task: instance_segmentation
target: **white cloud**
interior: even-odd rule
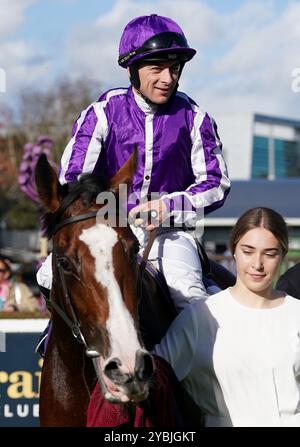
[[[110,87],[128,85],[126,72],[117,66],[118,45],[121,32],[128,21],[137,16],[152,13],[157,13],[171,17],[179,23],[184,30],[191,45],[197,49],[197,55],[185,68],[180,87],[211,111],[257,111],[292,116],[300,116],[296,96],[291,89],[291,72],[294,67],[299,66],[300,4],[290,1],[280,13],[276,9],[276,1],[258,2],[244,2],[237,10],[221,14],[211,7],[198,0],[172,1],[162,0],[156,3],[154,8],[151,2],[119,0],[108,13],[97,18],[88,28],[74,31],[70,38],[66,53],[69,68],[75,76],[86,73]]]
[[[31,5],[37,1],[35,0],[0,0],[0,39],[14,32],[17,28],[17,27],[21,25],[24,20],[24,13],[27,8]]]
[[[97,18],[89,27],[74,31],[70,37],[66,54],[69,66],[75,76],[85,71],[92,77],[103,81],[107,84],[113,85],[117,82],[127,82],[126,72],[117,66],[119,40],[125,25],[136,16],[156,13],[171,17],[184,29],[189,41],[200,48],[212,39],[223,28],[216,13],[201,2],[194,0],[184,2],[177,0],[169,1],[163,0],[157,3],[155,9],[152,2],[135,2],[128,0],[119,0],[109,12]],[[202,17],[202,27],[196,17]],[[196,57],[201,58],[201,49]]]
[[[6,78],[6,92],[1,94],[1,100],[15,106],[20,89],[37,84],[41,84],[49,79],[50,67],[50,63],[49,59],[45,57],[39,43],[29,42],[20,37],[16,37],[16,33],[24,24],[26,17],[26,10],[38,0],[0,0],[0,68],[5,72]]]
[[[186,65],[179,87],[191,96],[206,109],[212,112],[249,111],[299,117],[299,102],[300,94],[292,91],[292,70],[300,65],[299,49],[300,33],[300,3],[290,0],[279,11],[275,0],[261,2],[247,0],[234,10],[221,13],[210,5],[199,0],[171,0],[150,1],[119,0],[113,4],[110,10],[94,18],[93,22],[82,24],[76,23],[66,43],[58,49],[56,61],[51,61],[44,57],[43,42],[31,43],[21,39],[13,39],[12,33],[23,23],[26,9],[38,0],[0,0],[1,9],[0,18],[0,67],[6,69],[8,88],[17,94],[19,86],[34,84],[41,86],[48,82],[55,82],[56,63],[65,74],[76,77],[84,75],[89,76],[106,87],[128,86],[127,72],[117,65],[119,39],[122,31],[127,23],[136,16],[155,13],[171,17],[180,24],[186,34],[191,46],[197,49],[197,53],[193,60]],[[82,7],[82,1],[74,0],[63,0],[74,3],[73,7]]]
[[[20,88],[24,88],[38,82],[42,83],[43,79],[47,79],[49,75],[49,66],[50,62],[41,58],[38,60],[38,49],[28,45],[25,41],[19,39],[3,42],[5,43],[0,44],[0,67],[3,67],[6,73],[6,89],[7,99],[11,100],[18,95]]]
[[[291,90],[292,74],[293,68],[300,65],[299,51],[300,33],[299,25],[300,17],[300,3],[290,3],[279,17],[270,13],[269,7],[261,3],[260,8],[266,8],[265,13],[261,13],[268,19],[249,23],[247,32],[243,27],[241,31],[240,38],[233,41],[228,49],[219,59],[214,61],[210,69],[210,75],[215,87],[216,98],[211,94],[206,94],[206,100],[211,102],[214,108],[221,107],[224,111],[228,108],[238,111],[257,111],[265,113],[299,117],[299,97]],[[239,25],[236,21],[233,25],[235,33]]]

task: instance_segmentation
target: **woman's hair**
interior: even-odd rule
[[[281,215],[272,209],[264,207],[256,207],[248,210],[239,218],[232,230],[230,240],[230,248],[232,255],[234,255],[237,244],[242,237],[250,230],[261,227],[271,232],[281,245],[283,258],[288,251],[288,229],[286,223]]]
[[[0,263],[2,263],[7,271],[9,272],[8,278],[10,278],[12,274],[11,266],[9,261],[1,255],[0,256]]]

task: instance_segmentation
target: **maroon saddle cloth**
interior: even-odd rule
[[[154,356],[155,365],[156,367],[150,387],[148,399],[136,405],[131,403],[125,404],[114,404],[105,400],[103,396],[98,381],[91,397],[87,413],[87,427],[156,427],[167,428],[184,427],[184,422],[183,415],[181,411],[182,395],[182,389],[172,369],[166,361],[160,357]]]

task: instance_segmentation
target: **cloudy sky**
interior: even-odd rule
[[[120,35],[127,22],[136,16],[153,13],[169,16],[177,21],[184,30],[191,46],[199,50],[194,58],[185,68],[179,88],[192,96],[202,107],[210,112],[241,112],[250,111],[300,119],[300,93],[292,90],[293,73],[300,65],[300,0],[268,0],[264,1],[238,0],[227,1],[219,0],[39,0],[0,0],[0,101],[12,105],[16,103],[20,89],[35,86],[39,88],[50,86],[60,76],[80,77],[86,75],[102,84],[100,89],[128,85],[126,71],[117,66],[118,44]],[[3,72],[6,76],[6,92],[3,92]]]

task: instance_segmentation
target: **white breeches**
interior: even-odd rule
[[[207,298],[208,294],[202,280],[202,268],[197,249],[196,242],[191,234],[179,229],[168,228],[156,230],[157,234],[149,254],[148,258],[163,275],[165,278],[169,288],[171,297],[174,301],[176,308],[180,311],[192,300]],[[149,233],[139,227],[138,228],[132,227],[133,232],[139,241],[141,246],[140,253],[142,255],[148,241]]]
[[[148,257],[165,278],[169,288],[171,297],[174,301],[176,308],[180,311],[192,300],[202,299],[208,296],[202,280],[202,268],[198,253],[196,244],[192,235],[182,230],[172,229],[157,229],[157,236],[153,244]],[[51,289],[52,283],[52,255],[50,254],[44,262],[37,273],[37,280],[38,284],[46,288]],[[142,255],[148,240],[149,234],[140,227],[136,228],[132,226],[132,230],[139,241],[141,247],[140,254]],[[216,293],[217,289],[212,292]]]

